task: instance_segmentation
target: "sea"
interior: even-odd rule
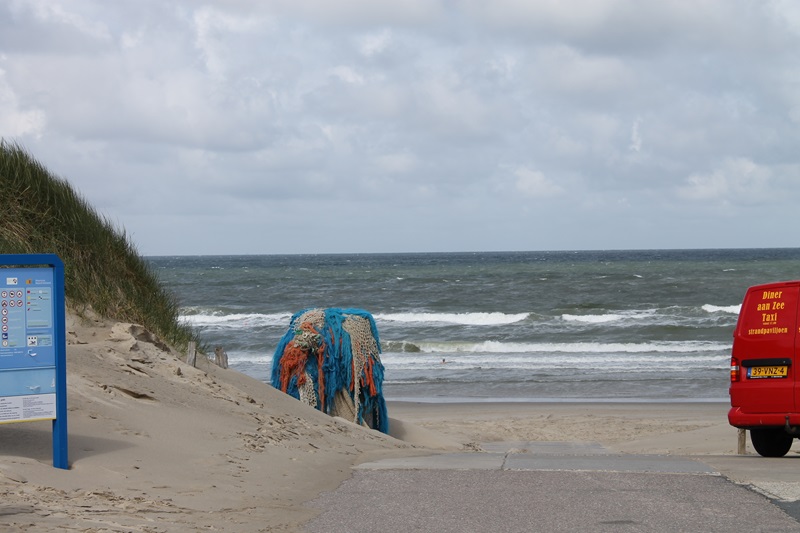
[[[497,252],[147,257],[161,282],[179,301],[181,320],[193,327],[213,355],[213,347],[222,346],[232,368],[268,384],[275,350],[294,313],[311,308],[359,308],[372,314],[378,328],[385,375],[383,390],[386,400],[432,402],[568,402],[572,401],[641,402],[727,402],[732,334],[745,290],[755,284],[800,278],[800,249],[761,249]]]

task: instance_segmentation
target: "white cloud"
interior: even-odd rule
[[[733,158],[725,161],[718,168],[707,174],[693,174],[686,179],[685,184],[677,190],[682,197],[694,201],[707,202],[727,205],[733,203],[747,204],[756,203],[775,194],[770,188],[771,173],[769,169],[760,166],[745,158]]]
[[[360,53],[366,57],[373,57],[382,53],[391,45],[392,39],[392,33],[390,29],[385,28],[376,33],[371,33],[363,36],[359,39],[360,43]]]
[[[338,66],[331,69],[331,74],[342,81],[350,84],[363,85],[365,81],[364,77],[354,69],[352,67],[341,65],[343,66]]]
[[[20,107],[19,99],[7,81],[5,72],[0,68],[0,138],[11,139],[30,135],[36,138],[41,137],[46,125],[46,115],[41,109],[24,109]]]
[[[391,174],[405,174],[414,170],[418,164],[418,159],[413,154],[405,152],[398,152],[379,155],[375,158],[376,166],[380,172]]]
[[[765,7],[772,15],[775,22],[782,25],[784,24],[792,31],[800,35],[800,6],[793,0],[770,0]]]
[[[214,7],[202,7],[195,12],[193,17],[195,36],[195,45],[201,53],[207,70],[214,77],[224,79],[228,74],[228,69],[237,63],[236,56],[240,51],[236,45],[241,43],[241,34],[251,34],[260,28],[260,23],[258,19],[248,15],[233,15]]]
[[[631,136],[629,148],[632,151],[636,152],[640,152],[642,147],[642,139],[641,135],[640,130],[641,119],[637,117],[632,126],[631,131]]]
[[[499,53],[494,57],[489,60],[489,67],[491,71],[496,73],[505,81],[512,81],[519,65],[519,58],[505,51]]]
[[[490,119],[486,101],[471,87],[463,82],[459,74],[454,72],[445,73],[423,80],[416,88],[415,102],[423,114],[419,116],[443,135],[458,137],[462,135],[480,134],[488,125],[486,121]]]
[[[65,6],[59,3],[46,0],[27,0],[26,2],[14,1],[10,5],[16,12],[29,8],[36,18],[44,22],[69,27],[98,40],[108,40],[111,32],[105,23],[94,19],[91,12],[81,13],[70,6]]]
[[[447,15],[444,2],[433,0],[405,0],[401,2],[394,0],[340,0],[333,2],[326,0],[274,0],[269,4],[272,11],[297,19],[310,21],[323,27],[338,26],[351,27],[365,27],[384,26],[389,24],[403,26],[425,24]]]
[[[610,94],[617,94],[622,90],[636,88],[636,78],[630,67],[621,58],[584,53],[572,47],[560,44],[539,48],[535,63],[536,69],[532,74],[536,84],[559,94],[567,93],[579,95],[587,101],[606,100]]]
[[[667,2],[643,2],[635,0],[575,0],[568,2],[557,0],[495,0],[491,2],[476,0],[463,0],[466,9],[477,19],[482,21],[491,28],[501,30],[513,38],[536,43],[569,42],[576,48],[600,54],[614,53],[624,56],[637,56],[660,50],[702,49],[706,52],[716,49],[731,47],[747,52],[754,39],[770,39],[763,31],[770,22],[764,13],[770,9],[766,3],[755,8],[748,0],[674,0]]]
[[[540,171],[526,167],[519,167],[512,172],[515,179],[515,187],[517,191],[527,197],[534,198],[545,198],[555,196],[562,193],[563,189],[551,181]]]
[[[363,0],[236,0],[206,4],[183,0],[143,5],[135,0],[56,2],[11,0],[0,5],[0,135],[21,141],[58,174],[67,177],[113,218],[147,240],[140,245],[145,252],[214,253],[215,243],[190,230],[229,222],[209,214],[249,212],[250,227],[228,226],[213,231],[236,236],[240,252],[314,251],[320,240],[299,234],[281,250],[268,245],[294,228],[290,210],[380,213],[369,227],[385,250],[411,241],[427,250],[475,238],[469,248],[495,248],[498,229],[486,221],[502,221],[508,242],[524,242],[524,227],[543,219],[576,228],[563,247],[613,247],[635,216],[643,222],[671,219],[710,221],[709,205],[737,215],[763,201],[767,188],[781,189],[776,203],[800,197],[797,123],[800,119],[796,49],[800,49],[799,12],[789,1],[712,0],[661,2],[626,0],[527,1]],[[415,225],[412,240],[398,233],[396,221],[410,218],[409,205],[416,220],[463,233],[463,239],[430,239]],[[179,197],[181,216],[190,219],[180,237],[168,240],[153,221]],[[682,247],[681,231],[675,230],[644,246]],[[800,223],[794,208],[781,210],[788,223]],[[605,208],[603,231],[593,222]],[[154,195],[136,196],[143,185]]]

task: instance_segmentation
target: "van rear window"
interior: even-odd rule
[[[738,336],[752,337],[794,335],[797,313],[797,303],[800,286],[780,284],[767,286],[755,287],[749,290],[743,304],[737,329]]]

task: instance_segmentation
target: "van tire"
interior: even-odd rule
[[[763,457],[782,457],[786,455],[791,448],[794,438],[793,436],[787,433],[781,428],[761,428],[750,430],[751,441],[756,452]]]

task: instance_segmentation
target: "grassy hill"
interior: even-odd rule
[[[80,313],[88,308],[106,318],[141,324],[176,348],[183,349],[190,340],[196,340],[194,332],[187,326],[178,322],[178,304],[173,295],[163,288],[149,265],[137,252],[124,230],[116,228],[107,218],[101,216],[64,180],[51,173],[18,145],[0,140],[0,254],[56,253],[65,264],[65,289],[68,306]]]

